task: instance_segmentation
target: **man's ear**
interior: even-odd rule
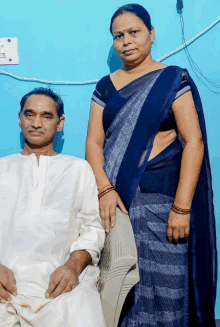
[[[21,113],[19,111],[18,115],[18,119],[19,127],[21,127]]]
[[[58,119],[60,120],[58,121],[56,130],[57,132],[61,132],[63,128],[65,119],[66,118],[62,116]]]

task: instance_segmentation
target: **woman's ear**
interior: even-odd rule
[[[155,31],[153,27],[152,26],[150,33],[150,38],[151,44],[153,44],[155,39]]]

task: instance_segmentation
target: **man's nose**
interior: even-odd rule
[[[42,121],[41,117],[37,116],[35,116],[32,122],[32,128],[33,126],[36,130],[37,129],[42,127]]]

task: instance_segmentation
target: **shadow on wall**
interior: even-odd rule
[[[54,147],[53,145],[54,151],[56,151],[57,153],[61,153],[62,152],[65,140],[64,137],[64,133],[62,130],[61,132],[57,132],[54,137]],[[24,137],[21,131],[20,134],[20,146],[23,150],[24,146]]]
[[[110,72],[111,73],[122,67],[122,62],[120,58],[118,56],[116,50],[115,51],[113,44],[110,49],[108,57],[107,62]]]

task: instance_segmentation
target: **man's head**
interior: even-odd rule
[[[41,148],[53,143],[53,140],[55,133],[61,131],[63,127],[64,121],[64,116],[63,118],[64,111],[63,107],[63,102],[60,97],[56,94],[50,89],[42,88],[37,88],[27,94],[23,96],[20,102],[19,125],[25,138],[25,142],[32,147],[37,147]]]

